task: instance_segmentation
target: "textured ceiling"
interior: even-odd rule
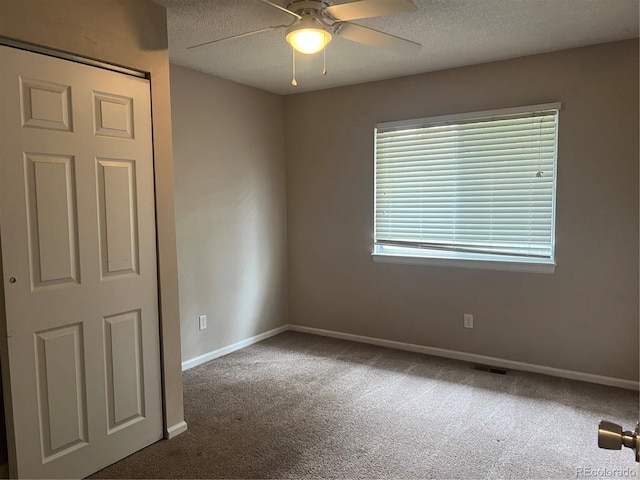
[[[353,22],[422,43],[423,47],[417,55],[397,54],[382,49],[361,45],[336,36],[327,48],[327,76],[322,75],[322,53],[311,56],[297,55],[297,87],[291,86],[291,47],[285,42],[283,30],[271,31],[188,50],[188,46],[249,31],[290,22],[290,16],[257,0],[154,0],[167,8],[170,54],[171,62],[237,82],[280,94],[288,94],[365,82],[588,45],[639,37],[639,0],[413,0],[418,12]],[[272,0],[285,7],[290,0]],[[341,0],[328,2],[333,4],[347,3]]]

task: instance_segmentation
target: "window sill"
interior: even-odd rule
[[[517,261],[510,258],[499,258],[487,256],[483,258],[461,258],[455,254],[416,254],[412,252],[393,253],[383,252],[374,252],[371,254],[374,262],[379,263],[384,263],[414,265],[419,265],[474,269],[515,272],[555,274],[556,263],[549,261],[537,261],[533,260]]]

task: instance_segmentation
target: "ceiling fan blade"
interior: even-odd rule
[[[384,16],[399,13],[416,11],[416,7],[411,0],[362,0],[326,7],[324,11],[337,20],[344,21],[366,18]]]
[[[335,28],[335,33],[342,37],[355,42],[367,45],[379,47],[395,51],[409,53],[416,53],[421,49],[421,44],[386,33],[356,24],[350,23],[341,23]]]
[[[302,18],[300,15],[272,2],[268,0],[258,0],[261,1],[261,2],[276,8],[282,11],[295,17],[299,20]]]
[[[290,25],[278,25],[264,28],[257,30],[235,35],[230,36],[198,44],[187,47],[187,50],[189,50],[216,43],[239,38],[245,37],[264,32],[288,27]]]

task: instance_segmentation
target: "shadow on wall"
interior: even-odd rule
[[[286,324],[286,204],[284,160],[284,104],[281,97],[180,67],[171,66],[171,75],[178,254],[181,306],[182,360],[186,361]],[[207,315],[207,330],[198,330],[199,315]]]
[[[139,49],[146,51],[166,51],[168,48],[168,37],[160,38],[153,32],[148,27],[159,22],[166,24],[166,12],[164,8],[157,8],[154,12],[155,19],[152,21],[148,18],[149,14],[148,8],[144,6],[143,2],[129,2],[122,2],[124,7],[129,10],[129,14],[123,15],[122,22],[129,25],[127,30],[134,33]],[[141,9],[145,12],[143,14],[139,13]]]
[[[277,315],[279,306],[274,304],[282,295],[280,256],[274,255],[273,246],[268,234],[270,227],[268,207],[264,198],[268,193],[251,172],[238,181],[234,180],[224,186],[213,178],[211,183],[216,193],[209,205],[202,205],[189,211],[187,215],[179,221],[179,242],[180,290],[184,307],[192,309],[192,314],[187,314],[187,318],[196,328],[198,315],[208,315],[208,332],[199,332],[192,336],[187,330],[183,344],[183,360],[191,357],[185,353],[196,350],[200,354],[258,334],[270,327],[265,321]],[[215,335],[213,346],[211,334]]]

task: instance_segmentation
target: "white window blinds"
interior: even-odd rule
[[[383,247],[399,247],[425,251],[464,252],[481,256],[493,255],[554,261],[554,214],[556,167],[556,145],[559,103],[540,106],[410,121],[377,124],[375,136],[375,242],[377,250]]]

